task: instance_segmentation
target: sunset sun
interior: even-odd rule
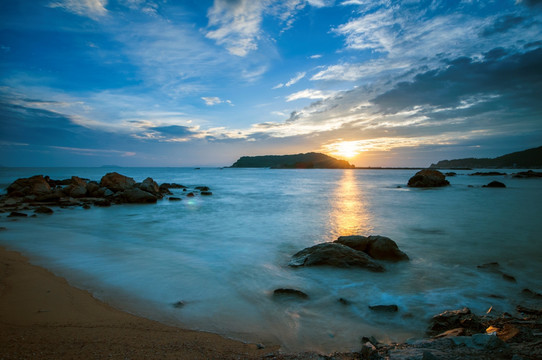
[[[364,150],[360,147],[357,141],[341,141],[343,142],[334,143],[327,146],[327,149],[330,154],[338,156],[344,158],[350,159],[354,157]]]

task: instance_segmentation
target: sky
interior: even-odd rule
[[[440,160],[468,157],[493,157],[542,145],[542,0],[483,0],[281,0],[21,0],[0,2],[0,166],[228,166],[244,155],[294,154],[314,151],[345,159],[358,166],[427,166]]]

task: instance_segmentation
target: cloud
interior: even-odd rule
[[[124,151],[108,149],[93,149],[72,147],[50,146],[50,148],[67,151],[78,155],[89,156],[116,156],[127,157],[134,156],[138,153],[130,151]]]
[[[218,97],[201,97],[202,101],[203,99],[205,103],[207,106],[212,106],[217,105],[223,103],[227,103],[231,105],[233,105],[231,101],[229,100],[223,100]]]
[[[302,99],[326,99],[331,97],[335,95],[337,93],[334,91],[326,91],[310,89],[307,89],[291,94],[286,97],[286,101],[288,102],[297,100]]]
[[[195,134],[189,127],[176,125],[171,125],[167,126],[160,126],[150,127],[147,129],[154,131],[167,135],[170,135],[176,137],[188,137]]]
[[[525,22],[526,18],[522,16],[519,16],[511,14],[507,14],[498,18],[495,22],[483,29],[482,36],[490,36],[494,34],[500,33],[504,33],[513,28],[516,27]]]
[[[107,14],[107,10],[105,7],[107,4],[107,0],[62,0],[50,2],[48,6],[52,8],[60,8],[64,10],[81,16],[85,16],[95,20],[99,19]]]
[[[206,34],[207,38],[215,40],[217,44],[225,46],[231,54],[242,57],[246,56],[249,52],[258,48],[257,42],[260,36],[261,29],[262,15],[264,8],[263,2],[259,0],[215,0],[214,4],[209,10],[207,15],[209,20],[208,27],[209,29]]]
[[[272,88],[275,89],[276,89],[284,87],[289,87],[295,84],[306,76],[306,72],[299,72],[285,84],[280,83],[274,87]]]

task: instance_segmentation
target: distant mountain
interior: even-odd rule
[[[541,147],[525,150],[504,155],[493,159],[487,158],[470,158],[450,160],[444,160],[440,161],[436,164],[431,164],[430,168],[542,168],[542,145]]]
[[[236,168],[259,168],[290,169],[309,169],[313,168],[328,169],[344,169],[353,168],[355,167],[344,160],[339,160],[324,154],[311,152],[311,153],[288,155],[245,156],[242,157],[234,163],[231,167]]]

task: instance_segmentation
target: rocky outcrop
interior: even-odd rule
[[[377,235],[368,237],[356,235],[350,236],[340,236],[335,242],[349,247],[358,251],[361,251],[367,254],[374,259],[380,260],[397,261],[403,261],[409,259],[407,255],[398,248],[396,242],[387,237]]]
[[[290,288],[279,288],[274,290],[273,295],[274,297],[278,297],[282,298],[286,297],[290,298],[307,299],[308,299],[308,295],[305,293],[299,290]]]
[[[305,249],[293,255],[291,260],[288,265],[293,267],[308,266],[330,266],[342,268],[348,268],[357,267],[369,270],[375,272],[382,272],[385,270],[383,266],[375,262],[373,259],[363,252],[355,250],[347,246],[337,243],[323,243]]]
[[[148,177],[140,183],[129,177],[113,172],[103,176],[99,182],[74,176],[69,179],[59,180],[51,180],[48,176],[38,175],[27,178],[18,179],[8,186],[6,195],[0,197],[0,212],[11,211],[17,216],[17,210],[33,210],[37,213],[53,213],[54,211],[46,206],[80,206],[87,209],[92,205],[97,206],[109,206],[113,204],[132,203],[144,204],[149,203],[155,203],[166,194],[174,195],[169,189],[181,189],[185,191],[188,187],[177,184],[166,183],[159,186],[152,178]],[[190,192],[186,196],[194,196],[198,194],[204,196],[212,195],[207,186],[199,186],[192,189],[200,191],[196,193]],[[171,200],[182,199],[178,197],[171,197]]]
[[[513,178],[542,178],[542,172],[537,172],[530,170],[529,171],[519,172],[512,175]]]
[[[440,172],[441,171],[430,169],[424,169],[415,174],[414,176],[409,179],[408,184],[409,187],[440,187],[449,185],[449,182],[445,179],[445,175]]]

